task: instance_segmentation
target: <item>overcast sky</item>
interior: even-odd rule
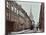
[[[32,14],[34,18],[33,18],[35,22],[36,25],[38,21],[39,23],[39,18],[40,8],[40,4],[42,3],[37,3],[25,2],[17,2],[18,4],[22,6],[22,7],[27,13],[29,17],[30,13],[31,12],[32,12],[31,15]]]

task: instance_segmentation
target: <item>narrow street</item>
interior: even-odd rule
[[[25,34],[36,33],[34,30],[26,29],[28,30],[25,30],[17,32],[10,32],[12,33],[8,35],[10,35],[21,34]],[[42,31],[36,31],[40,33]]]

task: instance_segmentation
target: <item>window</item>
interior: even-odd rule
[[[23,16],[24,18],[24,14],[20,11],[19,10],[19,15]]]
[[[8,9],[8,1],[6,4],[6,5]]]
[[[18,9],[17,11],[17,16],[18,14]]]
[[[16,12],[16,7],[15,9],[15,14]]]
[[[11,7],[12,12],[13,11],[13,7]]]

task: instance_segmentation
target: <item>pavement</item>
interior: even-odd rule
[[[20,34],[26,34],[35,33],[42,32],[40,30],[36,32],[36,31],[28,29],[27,30],[23,30],[18,32],[10,32],[12,33],[7,35],[11,35]]]

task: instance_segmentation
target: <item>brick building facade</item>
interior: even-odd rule
[[[20,5],[19,5],[15,2],[11,1],[7,1],[9,2],[6,2],[6,8],[5,6],[6,12],[6,16],[5,14],[6,18],[6,31],[9,32],[15,32],[26,29],[30,29],[32,24],[32,22],[27,14],[24,10],[25,9],[22,9]]]
[[[40,25],[39,24],[40,31],[41,29],[43,33],[44,31],[44,3],[41,3],[40,15],[39,21]]]

